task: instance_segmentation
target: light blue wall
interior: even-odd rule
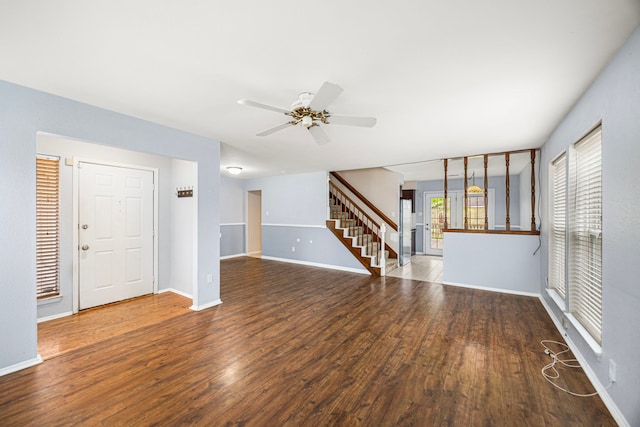
[[[319,264],[341,268],[366,271],[326,226],[328,206],[328,176],[326,172],[279,176],[245,181],[245,190],[262,190],[262,256],[313,264]]]
[[[538,236],[532,235],[496,234],[449,232],[444,236],[443,267],[443,283],[501,290],[512,293],[519,293],[537,295],[539,291],[539,252],[535,251],[538,245]]]
[[[324,228],[279,226],[272,225],[263,227],[262,232],[263,241],[262,252],[263,256],[328,266],[333,266],[366,271],[344,245],[342,245],[332,232]]]
[[[246,253],[246,222],[245,218],[246,212],[245,202],[246,198],[245,184],[244,180],[221,176],[220,201],[220,256],[227,257],[237,255],[241,255]]]
[[[567,115],[542,148],[542,233],[541,292],[557,321],[562,318],[562,312],[545,292],[545,280],[548,275],[548,163],[602,120],[603,239],[602,244],[603,325],[602,342],[602,358],[598,358],[574,328],[570,327],[566,332],[571,340],[575,343],[602,384],[607,386],[609,361],[614,360],[617,366],[617,381],[607,391],[630,425],[640,426],[640,282],[640,201],[636,173],[640,159],[640,28],[636,30],[626,44]]]
[[[262,190],[262,224],[325,226],[328,202],[328,184],[326,171],[311,173],[292,175],[285,175],[247,181],[245,185],[246,190]]]
[[[0,80],[0,194],[4,195],[0,209],[0,287],[3,296],[0,300],[0,371],[24,366],[37,360],[37,343],[35,281],[35,174],[36,132],[41,131],[111,146],[198,162],[198,254],[197,289],[194,296],[194,305],[201,307],[219,300],[219,142],[9,83]],[[206,283],[207,274],[213,274],[214,283]]]

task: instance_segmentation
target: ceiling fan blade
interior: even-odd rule
[[[291,111],[285,109],[260,103],[246,99],[239,99],[241,100],[237,100],[238,104],[246,105],[269,110],[278,112],[286,114],[287,114]]]
[[[320,111],[324,110],[330,103],[338,97],[343,90],[341,87],[336,84],[328,82],[324,82],[309,104],[308,107],[313,110]]]
[[[376,118],[372,117],[363,117],[347,116],[343,116],[335,115],[331,114],[326,121],[330,124],[345,125],[354,126],[369,127],[373,127],[377,122]]]
[[[259,136],[266,136],[286,128],[287,127],[291,126],[295,123],[291,122],[287,122],[280,125],[268,129],[261,132],[256,135]]]
[[[330,140],[328,136],[325,132],[319,125],[315,125],[308,128],[309,131],[312,136],[315,140],[318,145],[323,145],[329,142],[330,142]]]

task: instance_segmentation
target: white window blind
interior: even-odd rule
[[[569,310],[599,344],[602,344],[601,330],[602,320],[602,214],[601,128],[598,127],[575,145],[572,154],[570,181],[569,255]]]
[[[565,269],[566,215],[566,153],[563,153],[551,163],[550,173],[551,177],[551,202],[549,244],[549,280],[548,287],[556,292],[564,300],[566,295]]]
[[[59,294],[59,160],[40,156],[36,158],[36,246],[37,268],[37,298],[54,296]]]

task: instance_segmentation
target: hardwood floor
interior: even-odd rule
[[[379,278],[251,258],[236,258],[221,261],[222,305],[199,312],[174,312],[161,322],[132,320],[136,326],[116,325],[122,332],[80,345],[31,368],[0,377],[0,425],[14,426],[31,425],[241,425],[250,426],[281,425],[356,425],[483,426],[522,425],[616,425],[599,397],[576,398],[554,388],[544,380],[539,370],[550,361],[539,342],[543,339],[562,340],[537,298],[501,294],[388,277]],[[561,383],[577,393],[594,391],[584,375],[577,369],[561,371]],[[69,335],[76,335],[82,321],[67,324]],[[164,293],[147,301],[176,298]],[[107,308],[103,311],[126,309],[128,303]],[[151,318],[162,314],[150,309]]]
[[[163,322],[169,318],[188,313],[192,300],[173,293],[166,293],[142,297],[82,311],[76,315],[38,324],[38,351],[44,360],[92,344],[147,326]]]

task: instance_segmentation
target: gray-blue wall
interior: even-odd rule
[[[0,193],[3,197],[0,207],[0,288],[3,294],[0,303],[0,372],[26,366],[37,361],[36,293],[35,214],[35,174],[36,132],[41,131],[111,146],[198,162],[198,256],[197,287],[194,291],[194,305],[201,307],[219,300],[219,142],[9,83],[0,80]],[[212,274],[215,282],[207,283],[207,274]]]
[[[541,294],[558,322],[562,317],[562,312],[545,291],[545,279],[548,275],[548,213],[548,177],[549,163],[554,157],[577,141],[600,121],[602,121],[602,190],[603,194],[602,281],[603,290],[602,301],[602,357],[598,357],[577,331],[571,327],[566,331],[602,384],[607,386],[609,361],[614,360],[617,366],[617,381],[606,391],[631,426],[640,426],[640,322],[640,220],[638,214],[640,206],[636,173],[640,159],[640,29],[636,29],[628,41],[567,115],[542,148],[541,174],[542,186],[542,219]]]
[[[281,259],[311,264],[316,264],[366,272],[364,268],[331,232],[326,226],[328,206],[328,184],[326,172],[278,176],[246,181],[245,190],[262,190],[262,257]]]
[[[221,257],[228,257],[242,255],[246,253],[246,221],[245,217],[246,213],[245,200],[246,200],[245,181],[240,179],[221,176],[220,189],[220,253]]]

